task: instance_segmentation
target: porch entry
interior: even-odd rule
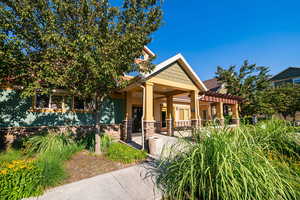
[[[141,132],[142,131],[141,120],[143,114],[143,110],[142,106],[133,106],[132,109],[132,119],[133,123],[132,130],[133,133]]]

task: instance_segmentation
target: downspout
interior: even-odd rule
[[[145,144],[144,129],[144,122],[145,106],[145,88],[142,84],[141,86],[143,89],[143,106],[142,117],[141,121],[142,125],[141,123],[142,133],[142,150],[146,149],[145,148]]]

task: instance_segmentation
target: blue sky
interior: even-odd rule
[[[251,63],[270,67],[272,75],[277,73],[290,66],[300,66],[300,0],[253,0],[249,1],[241,0],[217,0],[213,1],[207,0],[165,0],[163,7],[164,11],[164,24],[153,36],[153,41],[148,46],[153,52],[157,54],[157,58],[153,63],[158,63],[178,53],[182,53],[187,60],[203,81],[213,77],[218,65],[225,67],[232,65],[240,65],[246,58]]]

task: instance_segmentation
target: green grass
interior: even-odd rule
[[[108,148],[106,154],[107,158],[111,160],[120,162],[125,163],[131,163],[140,161],[146,159],[147,155],[146,152],[132,148],[127,145],[120,143],[112,143]]]
[[[11,150],[9,150],[5,152],[0,153],[0,163],[13,161],[14,160],[24,159],[24,156],[21,151],[17,150],[9,149]]]
[[[49,151],[39,154],[38,158],[38,162],[37,162],[40,169],[42,169],[42,173],[43,177],[42,184],[43,187],[50,187],[58,185],[65,179],[69,176],[68,175],[64,168],[64,161],[69,160],[73,154],[83,149],[84,148],[75,144],[71,144],[73,145],[69,145],[65,146],[63,150],[59,150]]]
[[[41,153],[57,151],[63,151],[66,146],[75,144],[75,142],[71,136],[71,133],[67,132],[60,132],[51,131],[43,133],[42,134],[31,137],[26,141],[25,146],[24,152],[27,154]]]
[[[233,130],[225,128],[223,129],[211,129],[206,132],[201,131],[197,132],[193,141],[182,140],[180,144],[174,145],[171,150],[169,155],[161,160],[158,167],[155,171],[158,175],[157,180],[158,185],[169,199],[183,200],[188,199],[194,200],[198,199],[213,200],[219,199],[234,200],[263,199],[267,200],[271,199],[282,200],[299,199],[299,172],[299,168],[296,164],[299,160],[299,142],[295,133],[295,129],[284,122],[278,121],[269,121],[253,126],[245,126]],[[178,152],[179,147],[185,147],[182,151]]]

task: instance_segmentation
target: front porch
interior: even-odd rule
[[[222,95],[215,93],[208,93],[206,87],[181,55],[179,54],[158,65],[152,73],[143,75],[132,80],[131,84],[122,90],[125,100],[125,119],[123,122],[122,137],[126,142],[131,142],[135,133],[141,133],[142,148],[148,149],[148,140],[156,134],[171,136],[180,136],[200,127],[209,124],[210,121],[218,119],[220,125],[224,125],[224,104],[230,107],[230,111],[234,122],[238,125],[238,99],[229,95]]]

